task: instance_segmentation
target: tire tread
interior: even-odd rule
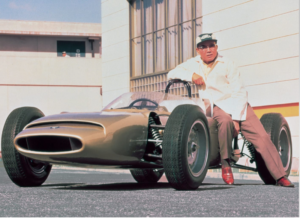
[[[198,106],[192,105],[180,105],[174,109],[169,118],[165,130],[163,140],[163,164],[167,179],[172,187],[179,190],[187,190],[196,189],[199,187],[191,187],[188,183],[188,179],[185,173],[186,169],[183,164],[183,158],[185,154],[182,153],[181,145],[184,137],[183,132],[184,132],[185,124],[184,120],[194,111],[199,109],[201,110]],[[206,127],[208,126],[206,118],[204,114],[203,114],[202,119],[204,119],[206,123]],[[205,170],[204,175],[205,176],[207,171],[208,163]],[[200,114],[204,112],[200,112]]]
[[[291,138],[289,127],[287,122],[283,116],[279,113],[267,113],[262,116],[260,120],[265,130],[270,137],[271,140],[276,147],[277,151],[278,149],[278,144],[279,138],[278,140],[279,135],[279,131],[282,126],[286,126],[288,131],[288,135],[291,144]],[[266,184],[272,184],[272,185],[276,184],[276,181],[272,176],[267,168],[265,163],[261,156],[258,152],[256,152],[255,157],[256,157],[256,161],[258,173],[261,178],[264,182]],[[286,172],[287,176],[289,175],[291,167],[291,159],[290,161],[290,165],[287,171]],[[290,144],[290,149],[292,149],[292,145]]]
[[[23,108],[18,108],[12,111],[7,118],[3,129],[1,141],[2,155],[3,163],[6,171],[11,180],[16,184],[20,186],[37,186],[42,184],[47,178],[51,170],[51,166],[48,167],[48,174],[45,178],[37,179],[31,178],[25,170],[24,166],[24,161],[26,161],[25,157],[18,153],[14,146],[14,139],[18,133],[22,131],[24,127],[28,124],[28,119],[30,122],[33,120],[41,117],[45,115],[38,109],[33,107],[21,107]]]

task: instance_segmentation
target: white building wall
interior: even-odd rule
[[[0,35],[0,100],[1,104],[0,111],[0,132],[1,132],[6,119],[10,112],[16,108],[26,106],[31,106],[36,107],[43,111],[45,115],[61,113],[62,111],[77,112],[100,111],[102,108],[102,97],[100,94],[100,88],[102,83],[101,70],[101,59],[99,56],[99,46],[94,46],[95,50],[95,58],[91,58],[91,47],[86,38],[61,37],[27,36]],[[77,41],[86,41],[86,58],[71,58],[57,57],[57,40]],[[100,43],[96,41],[95,45]]]
[[[129,3],[125,0],[102,0],[101,8],[102,18],[102,40],[103,44],[102,51],[102,75],[103,93],[105,93],[103,96],[103,106],[105,106],[110,102],[121,94],[130,90],[130,64],[129,57],[130,53],[129,46]]]
[[[101,24],[92,23],[58,22],[52,22],[46,21],[48,22],[38,21],[6,20],[0,20],[0,33],[11,33],[15,32],[20,33],[24,33],[36,35],[56,35],[60,33],[64,35],[85,36],[101,36]]]
[[[224,5],[224,9],[213,13],[212,12],[215,7],[216,0],[210,1],[203,1],[203,32],[214,32],[218,39],[220,53],[225,56],[235,60],[240,68],[241,74],[249,93],[249,100],[253,106],[257,106],[288,103],[295,102],[299,102],[299,87],[298,83],[299,73],[299,1],[295,0],[284,1],[272,0],[267,0],[263,1],[255,0],[245,1],[245,4],[229,5]],[[256,93],[260,93],[260,98],[257,97]],[[217,1],[221,3],[226,1]]]
[[[48,57],[57,58],[57,41],[84,41],[86,46],[86,58],[92,58],[92,54],[91,45],[89,41],[88,42],[88,37],[74,37],[52,36],[43,36],[21,35],[0,35],[0,57],[34,57],[32,58],[38,57],[42,58],[43,57]],[[95,40],[93,44],[94,53],[96,58],[100,58],[100,54],[99,50],[100,48],[100,44],[99,40]]]

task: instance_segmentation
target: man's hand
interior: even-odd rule
[[[192,81],[197,85],[205,85],[205,83],[203,77],[195,73],[194,73],[192,77]]]
[[[234,138],[239,134],[240,130],[240,128],[239,121],[233,120],[234,125],[233,138]]]

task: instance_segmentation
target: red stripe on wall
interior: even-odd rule
[[[287,107],[295,106],[299,106],[299,102],[295,103],[291,103],[285,104],[273,105],[263,106],[251,107],[255,110],[256,108],[256,110],[263,109],[268,109]]]

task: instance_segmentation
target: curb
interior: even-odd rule
[[[106,169],[86,168],[73,167],[65,166],[61,166],[57,165],[52,168],[55,169],[68,170],[91,171],[106,172],[110,173],[123,174],[130,174],[130,172],[129,170],[121,169]],[[234,179],[239,180],[254,180],[261,181],[261,179],[258,174],[237,173],[233,173]],[[222,178],[221,173],[222,172],[208,172],[206,176],[206,178]],[[289,176],[289,178],[291,181],[292,182],[299,182],[299,176]],[[165,175],[163,175],[163,177],[158,181],[162,182],[166,182],[167,181],[165,177]]]
[[[53,165],[52,169],[60,170],[64,170],[81,171],[89,171],[104,172],[120,174],[130,174],[130,171],[127,169],[108,169],[92,168],[85,168],[79,167],[65,166],[57,165]]]
[[[86,168],[76,167],[57,165],[53,165],[53,169],[58,170],[62,170],[81,171],[89,171],[102,172],[120,174],[130,174],[130,170],[120,169],[106,169],[90,168]],[[258,174],[240,173],[233,173],[234,179],[239,180],[254,180],[261,181],[261,179]],[[218,178],[222,179],[221,172],[208,172],[206,176],[206,178]],[[293,182],[299,183],[299,176],[289,176],[290,181]],[[163,182],[167,182],[167,181],[164,174],[163,177],[158,181]],[[1,157],[0,160],[0,167],[3,167],[3,163]]]
[[[259,175],[257,174],[238,173],[237,173],[233,173],[233,175],[234,179],[239,180],[253,180],[262,181]],[[206,176],[206,178],[222,178],[221,173],[222,172],[208,172]],[[299,176],[290,176],[288,177],[291,182],[299,182]]]

